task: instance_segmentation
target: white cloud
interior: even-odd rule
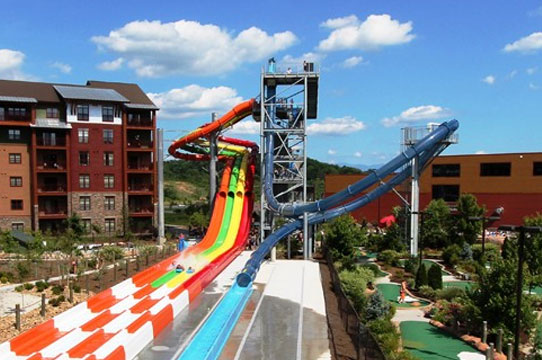
[[[484,82],[489,85],[493,85],[496,81],[496,77],[493,75],[489,75],[482,79],[482,82]]]
[[[320,63],[325,57],[325,54],[317,53],[313,52],[309,52],[297,57],[288,54],[284,56],[278,65],[284,66],[291,67],[295,70],[301,71],[302,65],[304,61],[316,63]],[[284,68],[280,71],[285,70]]]
[[[240,32],[235,36],[232,32],[212,24],[204,24],[194,21],[182,20],[166,23],[145,20],[131,22],[118,29],[113,30],[106,36],[95,36],[91,39],[102,50],[109,51],[120,55],[126,60],[129,67],[135,70],[139,76],[154,77],[175,74],[202,75],[216,75],[231,71],[244,63],[257,62],[291,46],[297,41],[297,37],[290,31],[279,32],[271,35],[256,27],[251,27]]]
[[[236,90],[232,88],[223,86],[208,88],[193,84],[182,88],[172,89],[166,92],[158,93],[148,93],[149,98],[160,108],[160,118],[175,118],[179,119],[192,117],[213,112],[223,112],[228,111],[243,100],[242,97],[238,96]]]
[[[351,68],[356,66],[362,62],[363,61],[363,57],[361,56],[353,56],[344,60],[343,64],[343,67],[347,68]]]
[[[35,78],[22,72],[21,68],[24,62],[25,58],[25,54],[19,51],[8,49],[0,49],[0,78],[4,79],[15,80],[30,80]]]
[[[400,115],[389,118],[382,119],[382,124],[386,127],[390,127],[398,125],[410,124],[425,120],[434,120],[443,118],[451,115],[451,110],[439,106],[431,105],[422,105],[424,106],[411,107],[401,113]]]
[[[540,88],[541,87],[534,84],[535,83],[530,82],[529,85],[529,89],[532,90],[539,90]]]
[[[354,26],[359,24],[359,20],[356,15],[351,15],[343,17],[329,19],[319,25],[322,27],[333,29],[342,28],[348,26]]]
[[[369,15],[366,20],[362,22],[354,15],[345,18],[329,19],[321,25],[333,29],[329,36],[318,44],[318,49],[324,51],[330,51],[350,49],[372,50],[376,50],[383,46],[387,46],[403,44],[411,41],[416,37],[411,32],[413,28],[411,21],[405,23],[401,23],[397,20],[392,19],[390,15],[386,14],[380,15]]]
[[[360,158],[362,157],[362,153],[358,151],[354,153],[353,155],[355,156],[353,157]]]
[[[532,75],[536,73],[538,71],[538,67],[530,67],[532,68],[528,68],[526,71],[526,72],[528,75]]]
[[[230,130],[231,133],[240,134],[251,134],[249,135],[259,134],[260,130],[260,124],[252,120],[252,118],[250,118],[239,122],[233,126]]]
[[[125,60],[121,57],[111,61],[105,61],[96,66],[98,67],[97,68],[101,70],[108,71],[113,71],[117,70],[121,68]]]
[[[479,150],[474,153],[480,155],[484,154],[487,154],[487,152],[483,150]]]
[[[329,149],[327,153],[329,154],[327,155],[336,155],[337,153],[338,152],[334,149]]]
[[[65,74],[67,74],[71,73],[72,69],[72,67],[68,64],[66,64],[58,61],[51,64],[51,67],[56,69]]]
[[[518,73],[518,71],[517,70],[512,70],[507,76],[509,79],[513,79]]]
[[[524,53],[530,53],[534,52],[538,50],[542,50],[542,32],[535,32],[512,43],[506,45],[503,50],[506,52],[511,52],[516,51]]]
[[[350,133],[359,131],[364,130],[366,126],[362,121],[359,121],[355,118],[351,116],[346,116],[339,118],[325,118],[322,122],[314,123],[310,124],[307,129],[307,134],[312,135],[346,135]]]

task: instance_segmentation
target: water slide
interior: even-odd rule
[[[252,142],[224,137],[220,137],[218,143],[218,159],[226,162],[208,229],[203,239],[196,245],[176,254],[120,283],[90,298],[86,301],[0,345],[0,359],[5,360],[29,359],[34,360],[56,360],[73,359],[96,360],[116,360],[133,359],[151,341],[244,249],[250,229],[253,200],[252,188],[255,169],[254,161],[258,146]],[[201,127],[175,142],[169,149],[170,154],[181,159],[200,161],[209,160],[208,137],[211,132],[230,126],[251,114],[253,99],[239,105],[217,120]],[[175,264],[181,264],[187,269],[191,266],[194,271],[177,273]],[[191,153],[179,152],[180,148]]]
[[[265,167],[264,192],[269,204],[274,211],[285,216],[298,217],[293,221],[283,226],[266,238],[252,255],[242,272],[238,275],[235,283],[204,323],[178,358],[179,360],[198,359],[218,359],[252,291],[252,283],[259,268],[265,257],[276,244],[282,239],[303,227],[303,221],[299,216],[305,213],[310,213],[308,220],[309,224],[316,224],[328,221],[343,214],[356,210],[379,197],[408,178],[411,174],[412,170],[409,164],[414,157],[418,157],[421,169],[428,165],[432,159],[445,149],[447,145],[446,140],[458,128],[459,124],[456,119],[442,124],[434,131],[406,150],[377,170],[373,171],[370,175],[334,195],[319,201],[305,204],[279,204],[274,195],[272,187],[273,165],[273,139],[271,135],[266,136],[268,152],[265,156]],[[376,184],[380,184],[375,189],[361,196],[359,194]],[[391,174],[396,174],[385,184],[382,179]]]

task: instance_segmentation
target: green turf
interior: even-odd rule
[[[425,322],[415,321],[405,321],[400,324],[403,348],[421,360],[436,360],[447,359],[454,360],[458,359],[458,354],[462,352],[468,352],[479,353],[478,351],[461,340]]]
[[[451,281],[449,282],[443,282],[443,286],[444,288],[453,287],[457,287],[461,288],[465,290],[471,289],[472,287],[475,283],[474,282],[466,281]]]
[[[391,284],[385,283],[387,284],[377,284],[378,289],[388,301],[392,303],[395,307],[408,308],[416,307],[409,303],[398,303],[397,299],[398,299],[400,291],[400,286],[396,284]],[[420,299],[420,306],[424,306],[430,304],[427,302]]]
[[[531,294],[540,295],[542,295],[542,287],[540,286],[536,286],[538,287],[533,287],[531,290]],[[528,288],[527,291],[529,291]]]
[[[431,260],[425,259],[423,259],[422,262],[425,266],[427,271],[432,265],[436,263],[436,262]],[[441,271],[442,275],[450,275],[450,273],[449,272],[445,270],[441,267]],[[439,265],[440,267],[440,264]]]

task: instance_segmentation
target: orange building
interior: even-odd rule
[[[486,206],[488,216],[498,207],[503,207],[504,211],[500,220],[491,225],[496,226],[503,224],[520,224],[525,216],[533,215],[537,212],[542,212],[542,153],[536,153],[524,153],[455,155],[439,156],[430,164],[420,177],[420,209],[424,209],[432,199],[442,198],[453,207],[460,194],[469,193],[476,196],[480,205]],[[389,215],[393,207],[401,205],[402,201],[397,194],[390,192],[379,199],[356,211],[353,215],[359,220],[365,219],[370,222],[375,223],[385,216]],[[325,196],[329,196],[362,178],[366,175],[328,175],[325,179]],[[409,201],[410,195],[409,182],[405,183],[395,189]]]

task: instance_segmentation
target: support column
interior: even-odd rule
[[[217,190],[216,175],[217,151],[217,132],[211,133],[209,138],[210,146],[209,178],[210,183],[209,192],[209,197],[210,205],[209,210],[211,215],[213,211],[215,198]],[[217,118],[218,114],[214,112],[211,115],[213,123]]]
[[[163,244],[165,241],[165,229],[164,204],[164,189],[163,166],[163,160],[164,156],[163,149],[163,129],[159,128],[157,131],[157,161],[158,195],[158,239],[160,244]]]
[[[412,170],[411,203],[411,214],[410,218],[411,222],[411,237],[410,252],[411,256],[416,256],[418,253],[418,247],[419,229],[418,225],[419,207],[419,159],[417,155],[412,161]]]
[[[309,242],[308,225],[308,214],[306,211],[303,215],[303,249],[304,259],[307,260],[311,258]]]

